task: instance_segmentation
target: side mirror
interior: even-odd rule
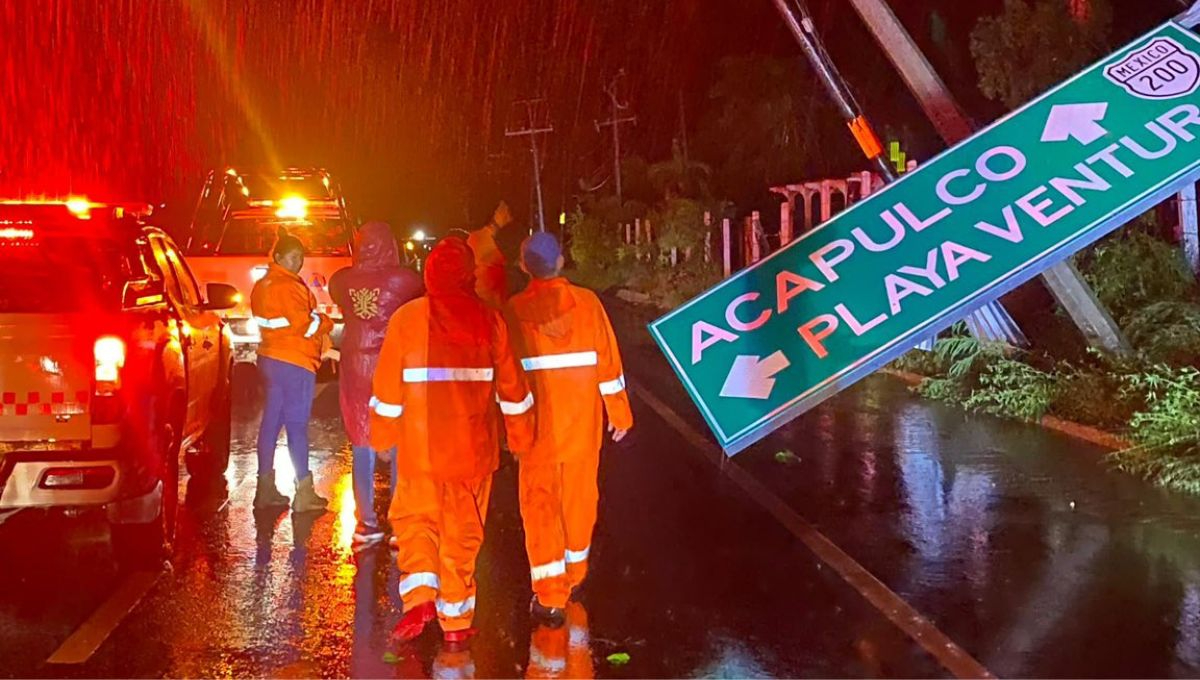
[[[234,286],[223,283],[208,283],[206,286],[206,295],[207,301],[203,306],[204,310],[219,311],[231,309],[241,303],[243,298],[241,294]]]
[[[162,280],[148,278],[126,282],[123,291],[122,306],[127,309],[162,303],[165,301],[165,290]]]

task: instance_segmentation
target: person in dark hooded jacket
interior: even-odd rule
[[[377,457],[392,458],[392,489],[396,480],[394,452],[374,452],[369,443],[369,426],[373,377],[389,320],[401,306],[422,294],[423,284],[419,275],[401,265],[398,245],[389,226],[382,222],[372,222],[363,226],[357,235],[353,266],[335,272],[330,282],[331,296],[342,312],[345,322],[341,351],[340,404],[345,426],[353,448],[353,480],[357,519],[353,541],[358,544],[374,543],[382,539],[383,535],[374,505],[374,470]]]

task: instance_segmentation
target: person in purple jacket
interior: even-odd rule
[[[369,447],[369,418],[373,376],[390,319],[397,309],[423,293],[423,281],[419,275],[401,265],[398,245],[389,226],[382,222],[370,222],[362,227],[357,234],[353,265],[335,272],[328,286],[333,300],[340,307],[345,323],[341,349],[340,405],[346,429],[353,448],[353,482],[357,520],[353,541],[360,545],[376,543],[384,536],[374,505],[374,473],[376,457],[392,460],[391,487],[395,488],[396,473],[394,452],[376,452]]]

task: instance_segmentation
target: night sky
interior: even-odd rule
[[[641,121],[627,131],[627,149],[653,161],[668,155],[682,116],[691,128],[702,114],[716,66],[724,56],[753,53],[799,55],[767,0],[9,0],[0,9],[0,193],[11,195],[83,193],[99,199],[191,200],[207,167],[322,164],[337,173],[363,215],[444,228],[481,222],[494,201],[505,196],[528,219],[530,157],[520,141],[504,139],[505,126],[517,123],[512,101],[537,95],[547,99],[543,114],[556,129],[545,141],[548,213],[571,207],[580,176],[596,176],[610,157],[609,138],[594,131],[593,120],[607,115],[603,85],[621,67],[629,74],[622,89]],[[878,128],[896,131],[914,156],[933,154],[941,146],[919,110],[845,0],[816,0],[810,3],[830,51]],[[979,15],[997,12],[1000,0],[892,0],[900,15],[974,117],[984,123],[1003,111],[978,95],[966,37]],[[1180,10],[1178,0],[1118,0],[1113,42],[1125,41]],[[857,163],[848,137],[822,141],[831,148],[812,171],[838,170]],[[805,81],[820,115],[833,116],[820,91]]]

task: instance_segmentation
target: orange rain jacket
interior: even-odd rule
[[[564,277],[549,279],[533,279],[525,290],[511,299],[507,309],[515,346],[532,387],[537,415],[537,432],[532,450],[521,462],[539,463],[572,462],[599,452],[603,435],[603,411],[607,411],[611,424],[622,431],[632,428],[633,420],[616,338],[604,308],[593,292],[570,284]]]
[[[271,261],[266,275],[255,284],[251,294],[251,308],[262,339],[258,349],[259,355],[299,366],[315,373],[319,367],[323,352],[333,327],[332,321],[325,315],[317,312],[317,301],[300,276],[289,271]]]
[[[489,225],[469,233],[468,243],[475,256],[475,291],[480,299],[499,310],[508,298],[506,262]]]
[[[435,249],[426,265],[426,295],[400,307],[389,323],[374,378],[373,411],[371,417],[371,445],[377,452],[397,447],[399,475],[412,477],[430,476],[436,481],[473,480],[496,471],[499,461],[499,412],[504,414],[508,446],[514,453],[530,450],[534,428],[533,396],[510,348],[507,327],[499,312],[486,306],[474,295],[471,250],[461,241],[449,238]]]

